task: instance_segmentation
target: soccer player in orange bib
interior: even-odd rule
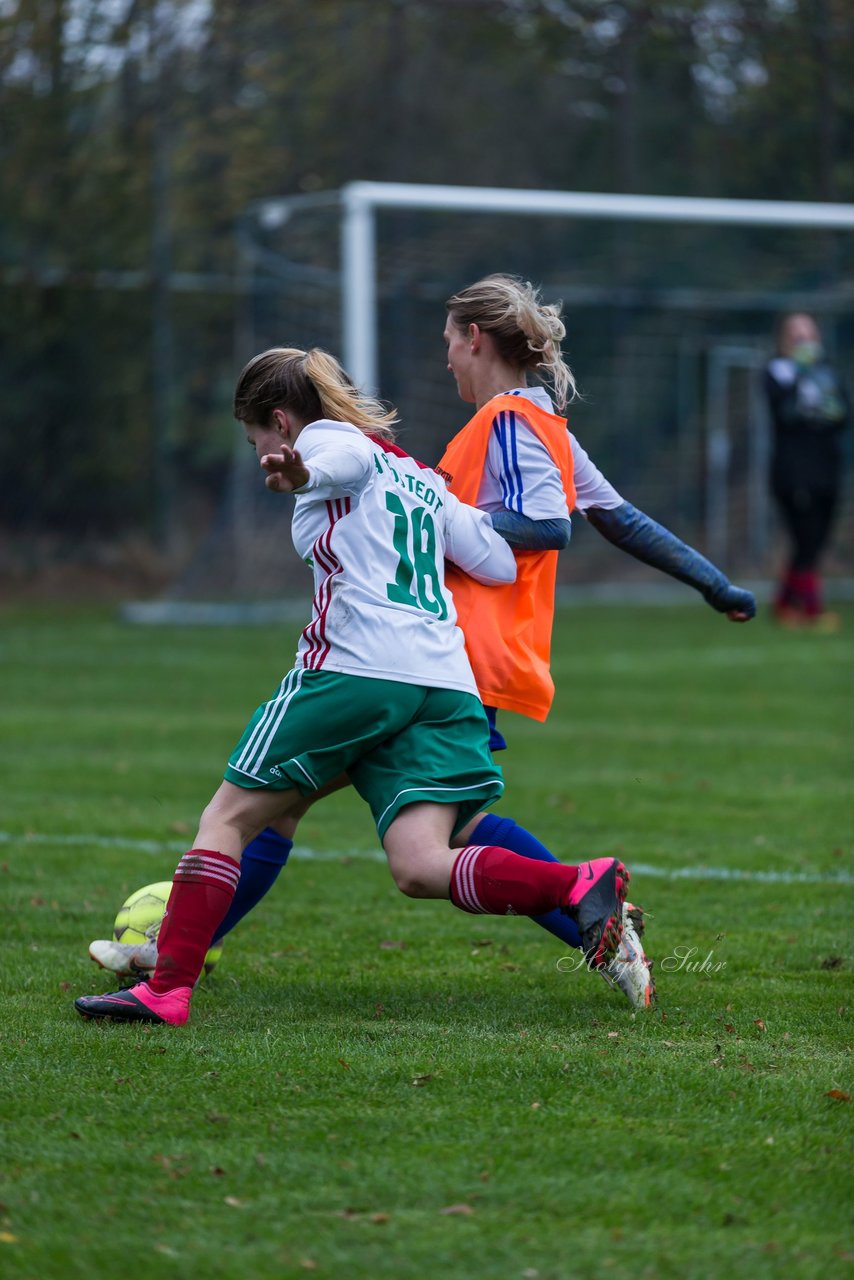
[[[664,528],[625,501],[597,469],[560,416],[575,395],[575,380],[560,351],[565,332],[558,305],[545,305],[532,285],[515,277],[496,275],[479,281],[449,298],[444,335],[450,369],[462,400],[477,407],[474,416],[450,442],[437,468],[457,496],[489,513],[493,525],[517,552],[517,581],[488,593],[450,567],[448,574],[475,677],[490,720],[494,751],[507,745],[496,724],[497,710],[505,709],[545,721],[554,696],[550,657],[558,553],[570,540],[570,513],[578,510],[598,532],[621,549],[696,588],[713,607],[738,622],[754,616],[756,606],[751,593],[733,586],[719,570]],[[643,913],[626,903],[623,938],[615,961],[602,972],[637,1008],[649,1006],[654,993],[651,969],[642,947]],[[536,838],[508,818],[483,813],[470,822],[460,837],[475,840],[495,839],[524,856],[549,860],[554,856]],[[579,946],[571,921],[550,913],[537,922],[571,946]],[[546,379],[553,392],[528,384],[529,374]]]

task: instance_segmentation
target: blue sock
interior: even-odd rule
[[[500,817],[494,814],[486,814],[471,834],[470,843],[480,845],[494,845],[505,848],[522,856],[533,860],[558,862],[557,858],[529,832],[515,823],[512,819]],[[577,949],[581,949],[581,936],[576,923],[558,908],[543,915],[531,919],[569,946]]]
[[[293,847],[293,841],[281,836],[271,828],[265,828],[244,850],[241,863],[240,877],[234,898],[216,934],[217,943],[230,932],[249,911],[256,906],[271,888],[285,864]]]

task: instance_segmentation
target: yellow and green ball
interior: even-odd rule
[[[157,939],[172,886],[171,882],[167,881],[145,886],[132,893],[123,904],[115,918],[114,929],[114,940],[124,943],[140,944]],[[204,963],[204,973],[208,976],[216,966],[221,956],[222,946],[216,946],[207,951]]]

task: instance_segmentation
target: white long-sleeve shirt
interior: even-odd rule
[[[486,514],[459,502],[435,472],[420,468],[413,459],[389,454],[351,424],[321,420],[304,427],[295,445],[309,473],[309,480],[297,493],[291,533],[297,553],[313,567],[315,586],[312,619],[301,636],[297,653],[297,666],[477,693],[450,593],[444,582],[445,556],[486,585],[515,580],[515,559],[508,545],[494,532]]]
[[[529,400],[548,413],[555,412],[550,398],[542,387],[523,387],[509,392],[521,400],[518,412],[506,411],[497,413],[490,434],[486,462],[476,505],[479,509],[491,512],[507,509],[518,512],[534,520],[567,519],[569,514],[560,475],[549,453],[530,427],[524,415],[524,400]],[[621,505],[624,500],[598,469],[572,433],[570,433],[577,509],[582,514],[591,507],[610,509]]]

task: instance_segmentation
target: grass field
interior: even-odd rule
[[[290,665],[296,632],[125,628],[108,611],[2,612],[2,667],[2,1159],[0,1270],[4,1277],[248,1277],[349,1277],[552,1280],[589,1276],[669,1278],[851,1277],[854,1261],[851,1237],[852,841],[851,663],[854,610],[839,637],[780,633],[765,619],[736,628],[699,604],[681,608],[593,608],[561,613],[556,638],[557,705],[546,727],[505,716],[507,794],[499,810],[530,826],[566,860],[618,851],[635,870],[631,895],[652,913],[646,941],[657,962],[658,1010],[638,1017],[593,974],[558,972],[559,946],[528,920],[467,917],[443,903],[412,903],[398,894],[380,859],[368,814],[351,795],[328,800],[305,820],[295,856],[270,897],[229,940],[219,968],[196,997],[191,1024],[182,1030],[84,1023],[72,1009],[75,995],[111,987],[86,955],[129,890],[170,876],[246,717]]]

